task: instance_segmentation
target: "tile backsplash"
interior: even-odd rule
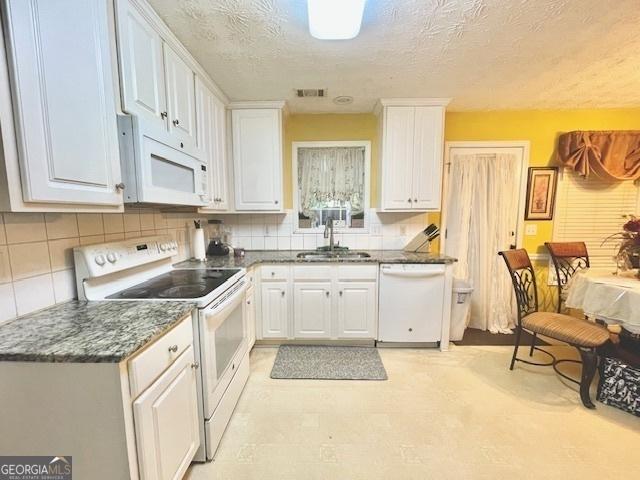
[[[281,214],[226,214],[212,215],[208,217],[222,220],[230,233],[232,245],[250,250],[291,250],[314,249],[329,243],[322,233],[294,233],[294,214],[291,210]],[[367,233],[335,233],[335,241],[352,249],[390,250],[403,248],[416,233],[428,225],[428,214],[422,213],[379,213],[374,209],[369,209],[369,227]]]
[[[193,212],[163,212],[153,209],[126,209],[123,214],[29,213],[0,213],[0,322],[77,297],[73,264],[72,247],[166,233],[177,241],[180,250],[175,260],[180,261],[189,258],[189,232],[194,218],[221,219],[229,231],[232,246],[253,250],[290,250],[313,249],[328,242],[321,233],[294,233],[293,212],[278,214],[246,214],[200,215]],[[400,249],[420,230],[428,224],[428,214],[386,213],[382,214],[370,209],[370,227],[367,233],[335,233],[336,241],[353,249]]]
[[[123,214],[26,213],[0,213],[0,322],[77,297],[73,264],[73,248],[77,246],[161,234],[169,234],[178,242],[179,252],[176,262],[189,257],[187,227],[196,215],[192,213],[162,213],[156,210],[144,209],[129,209]]]

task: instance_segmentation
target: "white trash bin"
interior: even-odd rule
[[[453,278],[452,297],[450,328],[450,341],[459,341],[463,339],[464,332],[468,325],[470,305],[470,300],[471,294],[474,290],[469,281],[457,278]]]

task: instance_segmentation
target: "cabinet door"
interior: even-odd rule
[[[443,155],[443,137],[444,109],[440,107],[415,107],[414,143],[413,168],[413,199],[412,208],[424,210],[440,210]]]
[[[337,298],[338,338],[376,338],[376,310],[377,302],[375,282],[338,282],[337,287],[338,294]]]
[[[331,282],[305,282],[305,283],[294,283],[294,334],[295,338],[329,338],[331,335]]]
[[[195,75],[189,67],[168,45],[163,44],[164,56],[169,128],[170,133],[184,145],[196,147],[195,87]]]
[[[255,292],[254,288],[250,288],[247,292],[245,299],[246,305],[245,311],[246,319],[246,323],[248,342],[248,348],[250,351],[255,342],[256,338],[256,315],[255,296]]]
[[[226,128],[226,117],[225,106],[204,84],[200,79],[196,76],[195,87],[197,126],[197,146],[208,163],[210,200],[207,209],[224,210],[228,209],[227,189]]]
[[[167,131],[167,113],[165,76],[163,58],[163,43],[161,37],[138,11],[136,6],[128,1],[118,2],[118,7],[123,9],[118,12],[118,44],[120,60],[120,70],[123,106],[123,110],[144,120],[145,127],[152,126],[162,131]]]
[[[232,111],[233,151],[235,188],[235,206],[237,210],[256,210],[277,211],[282,209],[282,151],[281,114],[279,109],[238,109]]]
[[[414,153],[414,123],[415,107],[386,107],[384,115],[384,127],[382,166],[382,209],[401,210],[411,209],[413,201],[412,188],[413,174],[412,169]]]
[[[193,347],[191,345],[153,384],[133,402],[135,429],[141,479],[146,480],[155,479],[182,479],[200,444],[197,405],[196,374],[194,367]]]
[[[122,194],[115,188],[121,179],[120,172],[116,107],[109,29],[108,4],[103,0],[70,0],[66,1],[34,0],[5,0],[3,15],[12,84],[12,90],[24,202],[41,202],[115,205],[122,204]]]
[[[290,293],[287,282],[264,282],[261,286],[261,307],[263,335],[264,338],[285,338],[289,336],[289,330],[288,326],[289,320],[289,310],[288,305]]]

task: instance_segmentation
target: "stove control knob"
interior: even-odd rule
[[[161,243],[160,245],[160,249],[162,252],[166,251],[167,247],[166,243]]]
[[[95,261],[97,265],[102,266],[104,265],[106,261],[104,255],[100,254],[95,257]]]
[[[107,260],[111,263],[115,263],[117,260],[117,255],[114,253],[112,252],[107,254]]]
[[[172,248],[173,250],[177,250],[178,247],[176,242],[174,240],[172,243]]]

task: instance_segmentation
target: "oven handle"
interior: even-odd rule
[[[226,318],[226,314],[242,303],[246,292],[247,286],[246,282],[243,280],[239,280],[240,288],[220,304],[210,309],[205,309],[203,312],[206,320],[208,320],[213,317],[217,317],[221,319],[220,324]],[[212,325],[213,328],[217,328],[219,325]]]

